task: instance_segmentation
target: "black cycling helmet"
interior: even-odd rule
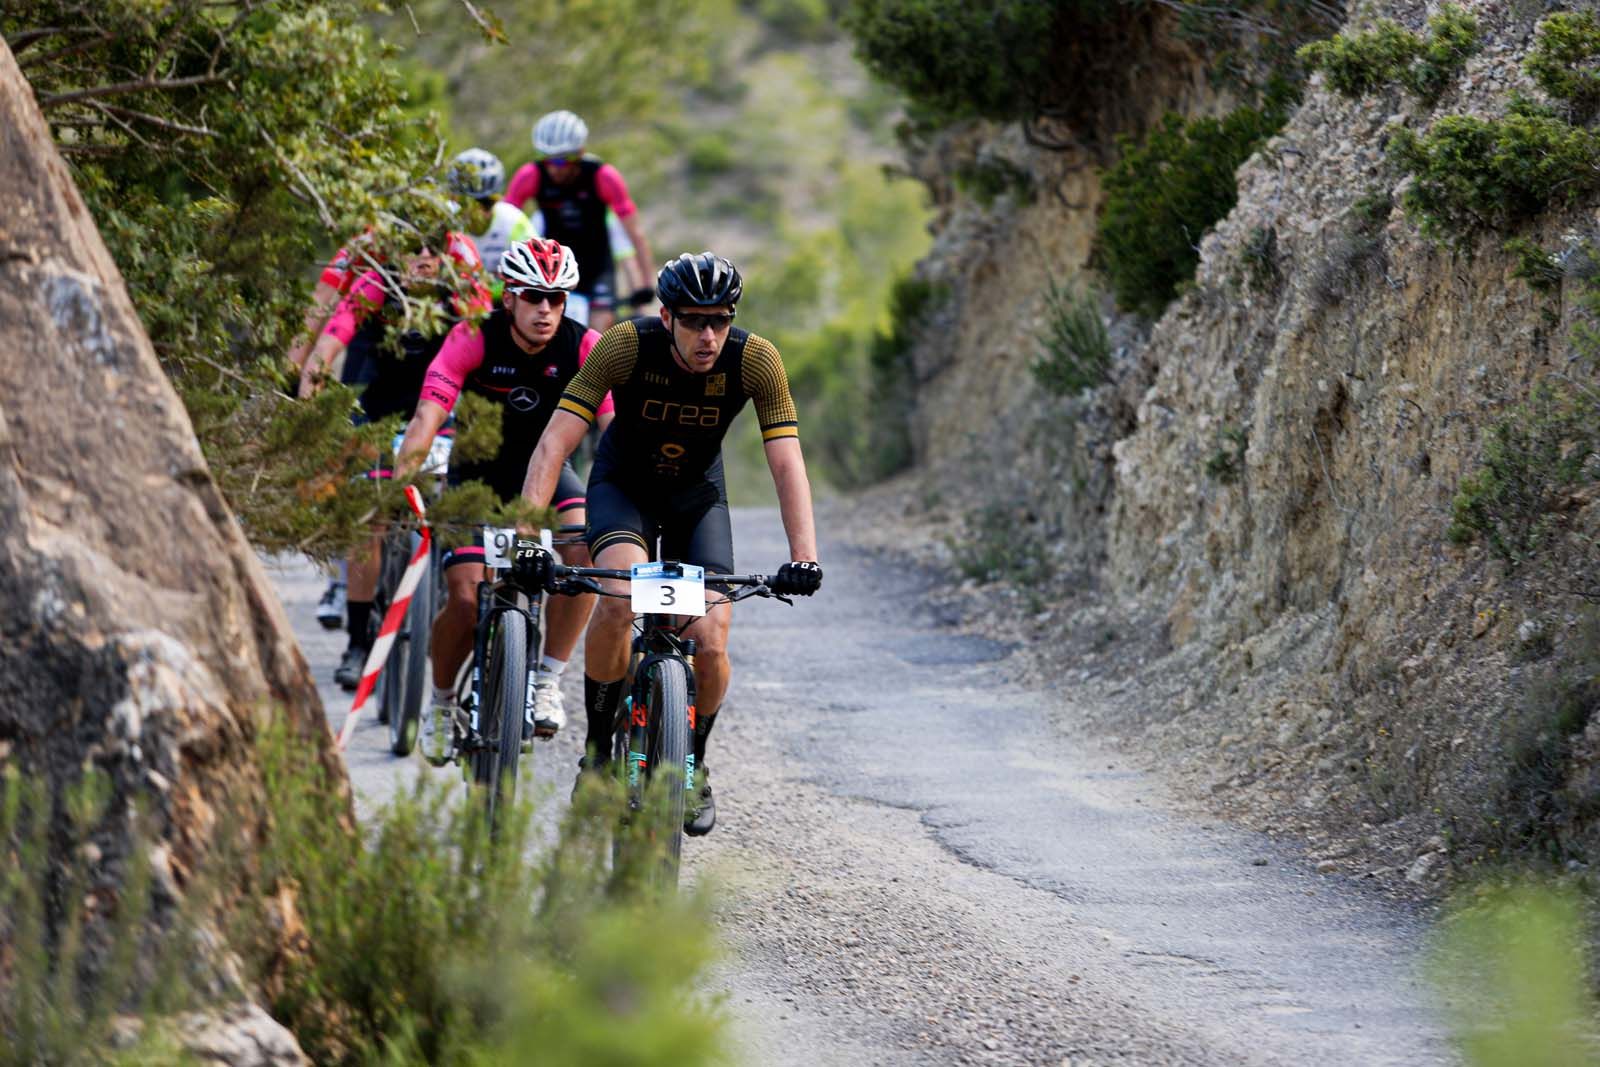
[[[708,251],[697,254],[683,254],[668,262],[657,275],[656,293],[663,306],[672,309],[687,307],[735,306],[742,293],[742,278],[736,267],[727,259]]]

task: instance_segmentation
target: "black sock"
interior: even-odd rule
[[[370,648],[369,626],[374,604],[371,600],[362,602],[347,600],[347,629],[352,647]]]
[[[696,716],[693,744],[696,766],[704,765],[706,750],[707,740],[716,720],[716,716]]]
[[[586,751],[594,753],[601,761],[610,760],[612,753],[612,741],[615,727],[617,708],[623,692],[625,679],[601,683],[586,674],[584,679],[587,732],[585,742]]]

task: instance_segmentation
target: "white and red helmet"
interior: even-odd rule
[[[535,237],[512,243],[502,256],[499,269],[507,290],[514,292],[526,289],[547,292],[572,292],[579,282],[579,269],[576,257],[571,249],[552,239]]]

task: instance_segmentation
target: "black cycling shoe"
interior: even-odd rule
[[[353,692],[358,686],[369,650],[352,644],[345,651],[340,663],[334,672],[334,680],[344,690]]]
[[[575,779],[571,795],[575,799],[586,780],[593,778],[604,779],[612,774],[611,760],[587,757],[580,757],[579,764],[579,772]]]
[[[690,836],[704,836],[713,829],[716,821],[716,813],[715,804],[708,776],[709,767],[701,765],[698,772],[702,782],[697,794],[698,802],[694,809],[685,813],[684,832]]]

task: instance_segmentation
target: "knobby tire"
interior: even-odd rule
[[[650,666],[648,692],[650,745],[649,764],[650,777],[644,811],[660,818],[652,836],[661,850],[660,873],[662,884],[676,886],[681,857],[687,789],[692,788],[692,782],[686,782],[686,763],[689,751],[688,692],[686,665],[681,659],[665,658],[656,661]]]
[[[491,838],[495,837],[514,800],[526,695],[528,641],[527,618],[518,611],[502,611],[496,615],[487,653],[488,661],[483,690],[484,705],[479,717],[479,733],[486,745],[475,755],[474,780],[483,791],[487,822]]]
[[[388,688],[396,691],[391,699],[386,689],[385,700],[389,713],[388,718],[391,753],[398,756],[407,756],[413,751],[418,735],[422,710],[430,692],[431,680],[429,642],[433,618],[437,610],[439,591],[436,551],[428,568],[412,599],[385,668],[391,680]]]

